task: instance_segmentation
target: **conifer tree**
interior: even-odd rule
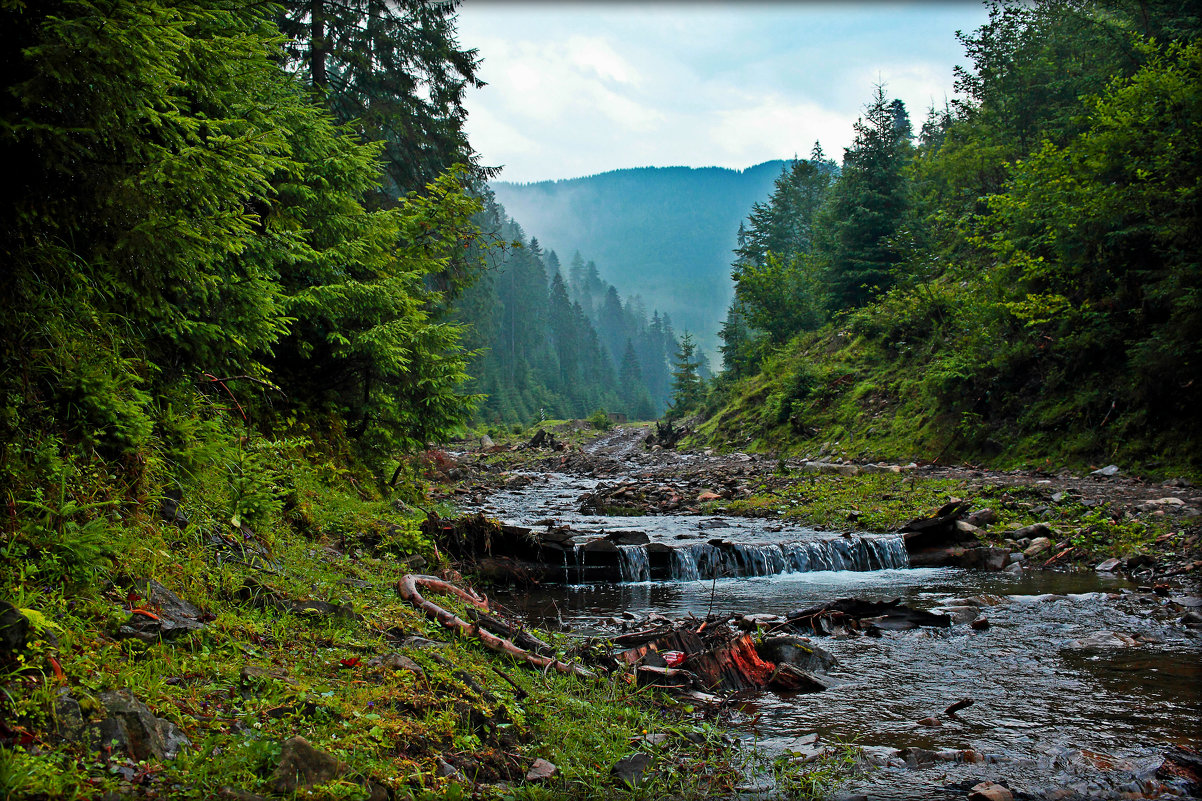
[[[832,308],[837,310],[861,306],[892,285],[894,269],[902,259],[894,238],[906,217],[909,201],[905,168],[910,159],[912,148],[908,137],[909,125],[902,105],[888,100],[882,85],[878,85],[863,117],[856,122],[854,143],[845,152],[842,174],[821,214],[818,250],[823,257]]]

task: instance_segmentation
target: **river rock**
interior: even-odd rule
[[[654,761],[651,755],[643,753],[634,753],[618,761],[611,769],[611,774],[628,787],[637,787]]]
[[[174,758],[182,748],[190,747],[191,743],[172,722],[156,717],[152,711],[129,691],[124,689],[100,693],[100,699],[107,717],[90,727],[90,738],[95,749],[102,750],[109,748],[127,753],[133,759],[139,761],[151,758],[161,760]]]
[[[1102,573],[1117,572],[1123,565],[1123,560],[1116,558],[1110,558],[1096,565],[1095,570],[1097,572]]]
[[[1013,801],[1014,796],[1010,790],[1003,785],[990,781],[985,781],[973,786],[970,790],[968,796],[968,801]]]
[[[1051,548],[1053,543],[1047,536],[1040,536],[1031,540],[1030,545],[1024,549],[1023,553],[1027,558],[1031,558]],[[1046,530],[1046,526],[1042,527]]]
[[[937,752],[927,749],[919,747],[908,747],[900,749],[896,755],[910,767],[916,767],[935,763],[938,759]]]
[[[836,666],[837,661],[834,656],[805,637],[793,635],[777,635],[763,638],[756,646],[756,653],[765,661],[778,664],[785,663],[793,665],[804,670],[815,671],[826,671]]]
[[[1117,465],[1111,464],[1091,472],[1090,475],[1102,477],[1111,477],[1120,474],[1121,470]]]
[[[787,622],[785,618],[779,615],[764,613],[743,615],[738,618],[737,624],[740,629],[746,631],[754,631],[771,626],[776,626]]]
[[[1012,563],[1003,568],[1001,571],[1018,577],[1023,575],[1024,571],[1023,563],[1019,562],[1012,562]]]
[[[298,789],[324,783],[344,774],[348,767],[331,754],[317,749],[301,736],[294,736],[283,743],[281,757],[276,769],[270,778],[271,786],[277,793],[286,794],[296,793]]]
[[[952,620],[953,624],[958,624],[969,623],[978,616],[979,612],[978,608],[971,606],[941,606],[933,609],[932,611],[948,615]]]
[[[1139,644],[1136,639],[1126,634],[1112,631],[1096,631],[1082,638],[1070,641],[1067,647],[1074,648],[1096,648],[1131,647]]]
[[[487,450],[493,448],[495,443],[494,442],[489,435],[485,434],[480,437],[480,446],[481,450]]]
[[[650,542],[650,538],[645,532],[637,531],[613,531],[607,535],[607,538],[616,545],[646,545]]]

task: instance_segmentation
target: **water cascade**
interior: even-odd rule
[[[640,582],[656,579],[683,581],[709,580],[715,577],[750,577],[814,571],[870,571],[908,567],[909,563],[903,540],[900,536],[846,536],[832,539],[802,542],[757,544],[722,542],[718,543],[697,543],[670,547],[662,544],[642,545],[616,545],[618,580],[625,582]],[[584,580],[590,569],[590,553],[580,545],[574,547],[575,576],[568,578],[568,557],[564,558],[565,578],[569,582]]]

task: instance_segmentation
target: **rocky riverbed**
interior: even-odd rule
[[[856,771],[841,793],[870,798],[1184,798],[1197,791],[1202,638],[1195,579],[1199,565],[1197,515],[1202,495],[1184,482],[1150,483],[1109,471],[1088,475],[989,472],[973,468],[909,464],[853,464],[817,458],[787,461],[745,454],[678,453],[645,447],[640,429],[619,429],[581,445],[548,435],[537,447],[479,446],[447,456],[443,474],[459,479],[445,488],[462,509],[501,519],[526,535],[571,544],[544,561],[557,568],[519,581],[499,570],[500,600],[537,623],[612,642],[651,626],[677,627],[721,620],[758,638],[796,633],[797,613],[850,599],[869,605],[893,603],[947,620],[947,625],[818,624],[803,632],[833,657],[821,693],[747,689],[719,701],[725,719],[753,747],[792,761],[814,760],[855,743]],[[788,499],[807,481],[859,480],[865,476],[895,477],[893,488],[956,481],[965,494],[873,531],[853,513],[816,525],[788,514]],[[903,543],[903,560],[789,561],[789,549],[854,550],[849,542]],[[1146,537],[1139,552],[1108,553],[1083,534],[1094,510]],[[614,554],[616,571],[603,577],[572,571],[577,551],[591,541]],[[758,555],[763,558],[714,558],[709,570],[684,570],[672,554],[707,550]],[[1016,516],[1005,505],[994,511],[969,495],[977,486],[1022,509],[1025,526],[1005,527]],[[632,555],[654,553],[656,544],[667,554],[658,573]],[[748,794],[773,795],[771,776],[747,785]],[[1050,513],[1069,503],[1084,525]]]

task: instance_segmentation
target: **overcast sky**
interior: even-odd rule
[[[837,160],[852,139],[852,126],[879,80],[890,96],[905,101],[917,131],[931,104],[941,105],[953,95],[953,66],[966,63],[955,30],[971,31],[986,20],[983,4],[968,0],[881,3],[513,2],[506,0],[465,0],[459,8],[459,44],[479,50],[486,88],[468,93],[468,137],[487,165],[505,165],[500,179],[520,182],[577,177],[630,166],[716,166],[743,168],[772,159],[807,156],[815,139]]]

